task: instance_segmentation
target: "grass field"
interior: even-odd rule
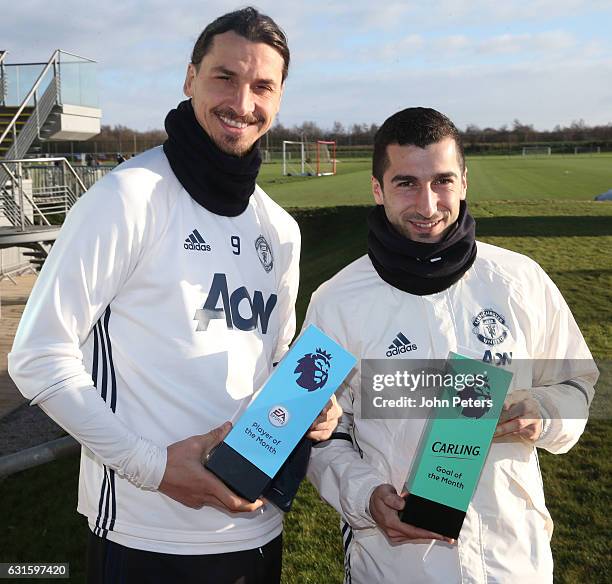
[[[468,175],[468,196],[470,201],[501,200],[538,200],[547,199],[592,200],[594,196],[612,188],[612,154],[591,156],[509,157],[472,157],[467,159]],[[325,207],[343,205],[368,205],[372,203],[370,188],[371,162],[363,158],[338,162],[338,174],[332,177],[282,177],[280,163],[264,164],[258,183],[284,207]]]
[[[545,268],[564,294],[596,358],[612,360],[612,308],[612,203],[594,203],[591,196],[612,187],[612,159],[603,156],[530,159],[474,159],[469,161],[471,210],[477,219],[478,239],[531,255]],[[540,456],[548,505],[556,525],[552,543],[556,563],[555,580],[560,583],[609,582],[610,556],[609,533],[611,459],[610,420],[592,419],[580,443],[567,455],[554,456],[544,452]],[[342,267],[365,252],[367,207],[358,205],[369,202],[369,165],[365,162],[347,162],[337,177],[299,179],[274,177],[266,165],[260,184],[297,217],[303,234],[302,279],[297,309],[301,322],[312,290]],[[10,477],[0,484],[0,561],[71,561],[72,582],[83,582],[85,520],[75,513],[78,460],[69,458]],[[302,485],[295,507],[285,521],[285,556],[283,578],[284,584],[332,584],[342,582],[342,552],[336,513],[320,501],[310,485]]]

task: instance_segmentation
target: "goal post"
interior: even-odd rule
[[[540,156],[547,156],[551,155],[551,146],[527,146],[522,148],[522,156],[527,156],[531,155]]]
[[[282,144],[282,158],[283,162],[282,171],[284,176],[327,176],[336,174],[336,141],[318,140],[314,142],[292,141],[286,140]]]
[[[575,146],[574,149],[574,153],[575,155],[582,154],[600,154],[601,152],[601,147],[599,146]]]
[[[328,141],[318,140],[316,143],[316,172],[317,176],[327,176],[336,174],[336,141]]]
[[[296,141],[283,141],[282,146],[283,172],[284,176],[300,175],[302,176],[306,175],[306,165],[305,146],[304,142]]]

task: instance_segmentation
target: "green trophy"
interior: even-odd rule
[[[405,485],[408,492],[405,507],[400,516],[401,521],[456,539],[459,535],[468,506],[477,485],[512,378],[512,373],[497,366],[451,353],[447,362],[448,370],[455,382],[454,386],[443,387],[439,406],[434,407],[420,441],[418,452]]]

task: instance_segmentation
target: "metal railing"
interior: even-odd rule
[[[45,92],[47,80],[56,76],[62,80],[58,85],[58,103],[95,108],[99,106],[96,85],[96,61],[62,50],[58,48],[47,62],[13,63],[0,63],[0,82],[3,82],[6,92],[4,105],[18,108],[22,106],[34,105],[33,100],[32,88],[36,85],[39,94]]]
[[[47,226],[60,223],[65,215],[79,198],[93,183],[91,173],[89,177],[91,184],[87,185],[66,158],[38,158],[34,159],[20,159],[0,160],[0,169],[4,171],[9,179],[6,186],[0,188],[1,202],[0,212],[10,223],[13,227],[23,231],[36,225]],[[24,189],[23,180],[32,180],[31,195]]]
[[[74,105],[92,105],[92,89],[95,85],[95,61],[57,49],[46,63],[35,63],[16,65],[3,63],[6,52],[0,52],[0,100],[7,106],[7,70],[12,71],[11,80],[19,79],[20,71],[25,68],[33,75],[38,74],[27,94],[21,100],[20,85],[18,81],[15,99],[19,105],[0,136],[0,145],[11,137],[10,146],[4,157],[4,162],[25,157],[33,143],[41,137],[41,130],[48,120],[56,105],[67,103]],[[2,166],[0,170],[0,188],[6,189],[6,184],[9,178],[9,169],[15,173],[15,166]],[[33,109],[22,128],[18,132],[18,125],[27,107],[34,105]]]
[[[3,164],[5,173],[10,177],[9,188],[4,186],[1,190],[2,198],[2,210],[4,215],[14,227],[18,227],[23,231],[27,227],[33,226],[35,224],[25,212],[24,199],[30,199],[25,195],[20,173],[16,176],[9,167]]]
[[[76,454],[80,451],[81,446],[75,439],[70,436],[66,436],[22,451],[0,457],[0,479],[4,478],[18,472],[68,456]]]
[[[29,102],[34,98],[36,103],[36,100],[38,89],[44,80],[48,72],[53,69],[54,77],[57,75],[56,68],[60,51],[56,49],[53,54],[40,74],[34,83],[32,87],[22,102],[10,123],[9,123],[0,137],[0,145],[6,137],[11,131],[16,139],[16,122],[23,112]],[[57,96],[57,87],[56,89],[56,98]]]
[[[36,138],[40,137],[40,128],[46,121],[54,106],[58,101],[57,65],[60,51],[56,50],[39,75],[0,137],[0,146],[10,133],[12,137],[12,143],[4,159],[18,159],[26,155],[30,147]],[[34,102],[34,110],[21,130],[17,133],[17,123],[28,104],[33,98]],[[14,170],[14,167],[5,167],[0,170],[0,187],[4,186],[8,178],[9,170]],[[54,73],[40,100],[38,91],[50,71]],[[5,79],[4,71],[1,78]]]
[[[46,164],[34,164],[27,167],[27,177],[32,179],[33,189],[40,189],[51,188],[62,183],[63,179],[63,170],[61,166]],[[95,167],[80,165],[71,165],[75,173],[79,178],[87,190],[96,182],[114,168],[109,166],[99,166]],[[47,161],[51,159],[42,158],[42,160]],[[57,158],[65,159],[62,156]]]
[[[12,143],[6,155],[6,159],[21,158],[27,153],[34,140],[40,137],[40,129],[47,119],[57,101],[57,79],[54,77],[40,99],[36,100],[37,102],[36,107],[18,134],[17,134],[15,125],[12,126],[14,135]],[[0,174],[0,183],[3,177]]]
[[[4,50],[0,50],[0,106],[4,106],[6,98],[6,81],[4,60],[8,52]]]

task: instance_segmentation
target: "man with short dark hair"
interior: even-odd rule
[[[315,324],[361,359],[446,359],[450,351],[502,366],[514,359],[532,360],[514,369],[513,383],[458,541],[402,522],[397,514],[408,504],[401,495],[425,425],[425,419],[365,419],[361,413],[366,397],[361,391],[360,365],[350,374],[338,395],[345,414],[331,440],[313,447],[308,476],[324,498],[342,515],[346,582],[368,584],[372,582],[449,583],[516,582],[538,584],[552,581],[552,560],[549,542],[553,525],[545,504],[535,447],[555,453],[567,452],[583,432],[598,371],[569,309],[555,285],[535,262],[523,255],[475,241],[475,224],[466,207],[467,173],[460,136],[454,124],[443,114],[428,108],[408,108],[388,118],[375,136],[372,189],[377,206],[369,216],[368,253],[342,270],[313,294],[304,325]]]
[[[261,162],[257,141],[269,129],[279,108],[290,58],[286,37],[273,20],[250,7],[220,17],[205,29],[196,44],[183,89],[189,99],[168,114],[165,125],[169,137],[162,148],[154,148],[120,165],[85,194],[70,212],[28,302],[9,359],[10,373],[22,392],[82,443],[78,511],[87,517],[91,531],[88,582],[270,583],[280,581],[282,512],[264,499],[251,503],[237,496],[201,465],[211,449],[223,439],[236,419],[285,353],[294,334],[300,240],[298,225],[255,184]],[[340,411],[328,405],[311,429],[309,438],[324,439],[330,435]],[[264,495],[286,509],[299,481],[288,482]]]

